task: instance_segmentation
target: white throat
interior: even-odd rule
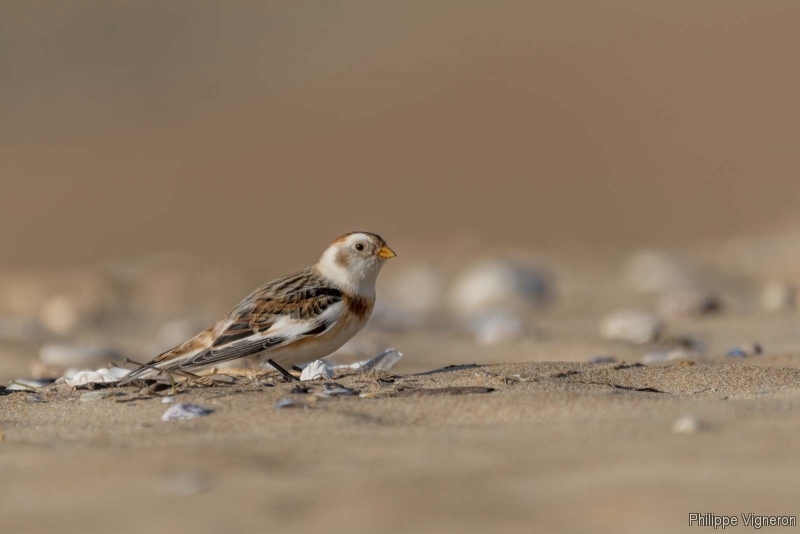
[[[374,299],[376,281],[383,262],[366,259],[359,259],[351,260],[349,264],[343,265],[337,261],[337,248],[331,247],[324,252],[316,265],[317,271],[335,287],[350,294]]]

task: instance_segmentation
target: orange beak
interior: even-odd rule
[[[387,246],[385,245],[380,248],[378,252],[378,256],[384,259],[388,259],[396,257],[396,253],[391,249]]]

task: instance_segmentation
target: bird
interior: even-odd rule
[[[362,330],[370,318],[376,298],[376,279],[386,261],[397,255],[378,234],[366,232],[352,232],[340,236],[329,245],[315,264],[291,275],[268,282],[243,299],[234,309],[210,327],[184,343],[159,355],[121,379],[117,385],[124,385],[134,380],[172,371],[189,373],[239,359],[253,357],[261,365],[268,359],[283,368],[316,360],[331,354]]]

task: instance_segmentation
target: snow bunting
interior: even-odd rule
[[[141,368],[131,372],[120,381],[120,386],[137,378],[158,374],[156,370],[175,371],[192,371],[247,357],[255,357],[260,363],[270,359],[285,367],[312,361],[330,355],[363,329],[372,313],[376,295],[375,286],[378,274],[386,260],[396,255],[379,235],[365,232],[353,232],[339,237],[325,251],[315,265],[287,277],[269,282],[244,299],[238,306],[214,325],[183,344],[158,356]]]

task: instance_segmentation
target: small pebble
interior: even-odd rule
[[[289,398],[279,399],[275,406],[276,409],[290,408],[294,408],[303,407],[305,404],[301,401],[295,399]]]
[[[794,311],[797,306],[797,290],[795,286],[791,284],[779,281],[772,281],[767,284],[762,291],[760,299],[761,308],[765,311],[771,313]]]
[[[678,434],[693,434],[699,431],[701,427],[699,420],[695,417],[691,415],[684,415],[675,420],[672,426],[672,432]]]
[[[746,344],[741,347],[749,354],[756,355],[760,355],[764,352],[762,346],[758,343],[753,343],[749,344]]]
[[[735,349],[729,349],[726,354],[728,357],[735,358],[743,358],[747,357],[747,355],[743,350],[738,348],[733,348]]]
[[[353,396],[356,392],[354,390],[347,388],[335,383],[327,383],[319,394],[320,396],[325,397],[349,396]]]
[[[756,343],[752,343],[748,344],[745,344],[739,347],[736,347],[728,350],[726,354],[728,357],[735,358],[745,358],[754,356],[762,354],[763,350],[760,344]]]
[[[655,315],[646,312],[633,310],[617,311],[609,315],[603,320],[600,330],[602,337],[608,340],[621,341],[636,344],[643,344],[652,342],[657,340],[663,329],[663,324]]]
[[[172,403],[175,401],[175,397],[173,396],[163,396],[161,402],[164,404]]]
[[[590,359],[590,363],[602,364],[607,363],[616,363],[617,359],[616,358],[612,356],[608,356],[600,355],[601,356],[596,356]]]
[[[124,396],[124,393],[118,392],[112,389],[102,389],[104,390],[93,391],[82,394],[79,400],[84,402],[91,401],[118,396]]]
[[[164,413],[161,418],[162,421],[167,421],[191,419],[206,416],[212,413],[214,411],[201,406],[188,403],[177,403],[168,408]]]

